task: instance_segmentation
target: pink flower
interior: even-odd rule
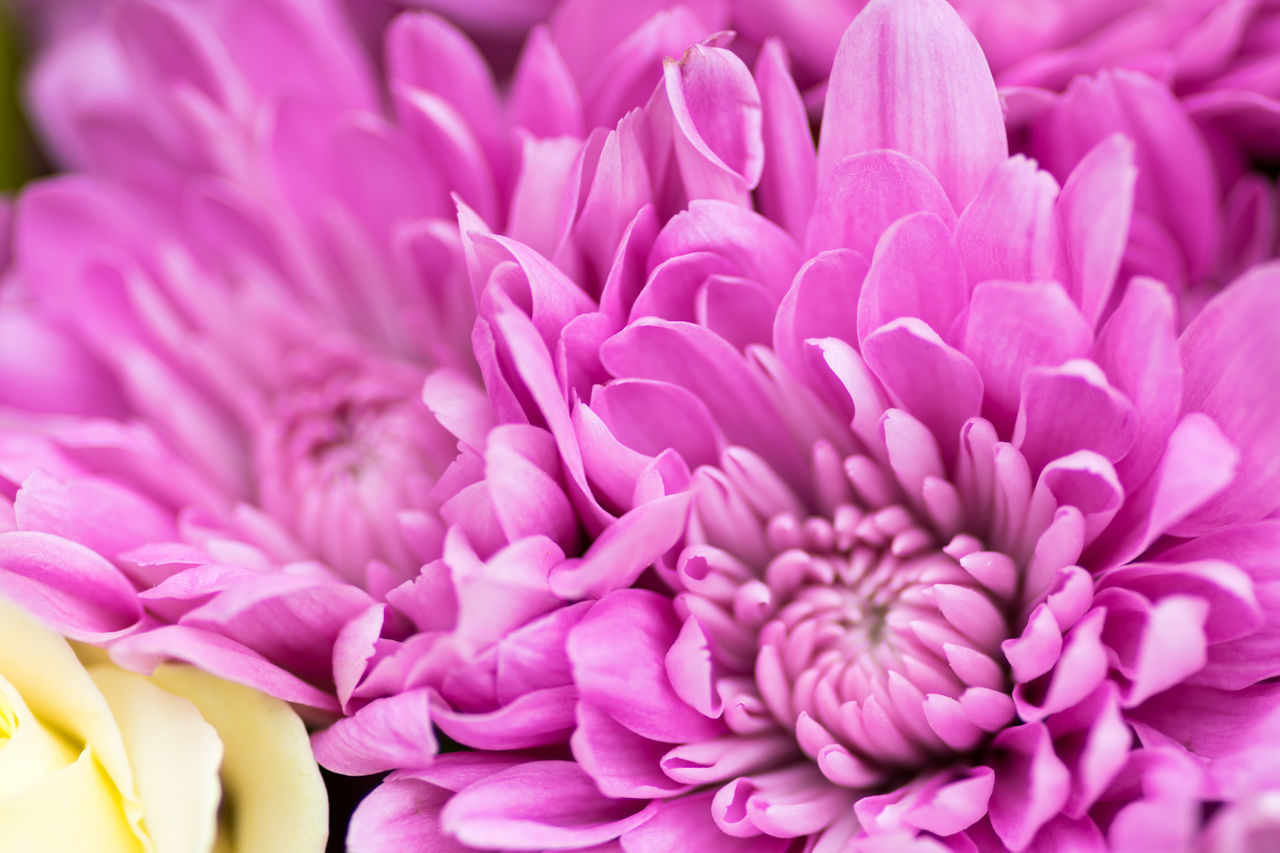
[[[602,141],[594,171],[551,251],[560,269],[520,242],[488,234],[463,210],[480,297],[476,352],[498,420],[485,451],[494,516],[520,519],[525,533],[481,566],[471,552],[492,526],[481,513],[459,520],[421,583],[457,606],[429,643],[408,641],[371,667],[362,690],[412,670],[403,683],[315,739],[321,757],[405,756],[401,722],[428,703],[439,728],[474,751],[400,769],[360,808],[348,842],[358,851],[392,850],[409,838],[434,849],[769,850],[1184,849],[1195,843],[1205,807],[1227,803],[1219,833],[1247,831],[1245,797],[1274,785],[1277,660],[1273,566],[1280,551],[1277,408],[1280,267],[1259,266],[1226,288],[1179,334],[1173,297],[1153,278],[1119,279],[1139,176],[1132,141],[1114,134],[1092,146],[1061,184],[1023,156],[1008,157],[999,98],[979,47],[951,9],[937,0],[875,0],[846,31],[833,68],[817,152],[777,46],[766,46],[754,75],[728,50],[700,45],[670,64],[655,96]],[[536,505],[506,493],[494,477],[516,473],[541,485]]]
[[[487,221],[526,236],[556,225],[544,208],[543,186],[573,173],[596,114],[611,123],[649,94],[633,82],[693,37],[690,16],[663,18],[647,30],[649,40],[605,56],[614,76],[580,92],[545,33],[532,37],[509,95],[501,99],[477,49],[442,19],[419,12],[399,16],[386,31],[386,79],[375,70],[334,5],[290,0],[220,0],[209,4],[126,0],[65,7],[76,13],[52,29],[31,85],[40,128],[74,173],[39,183],[20,195],[14,218],[14,258],[0,301],[0,572],[8,592],[76,639],[110,644],[116,658],[139,669],[173,656],[327,713],[356,709],[385,687],[352,695],[375,651],[428,633],[452,612],[420,579],[420,568],[442,558],[450,525],[493,523],[468,546],[479,567],[528,528],[518,515],[491,516],[485,454],[495,413],[485,396],[470,334],[475,310],[453,193]],[[501,467],[503,499],[535,503],[544,483],[522,469]],[[425,715],[414,761],[435,750]]]

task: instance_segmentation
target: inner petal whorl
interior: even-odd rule
[[[754,660],[744,666],[771,715],[829,780],[843,786],[875,789],[923,768],[951,761],[980,745],[990,733],[965,715],[964,704],[1008,693],[1010,683],[999,644],[1010,636],[1010,602],[977,581],[959,561],[980,547],[976,538],[962,535],[945,542],[927,520],[922,522],[903,494],[869,496],[852,487],[834,509],[806,516],[788,508],[763,518],[757,501],[728,499],[740,524],[743,506],[753,505],[760,538],[746,532],[735,541],[714,518],[696,519],[693,528],[705,539],[686,550],[687,596],[705,598],[701,603],[687,602],[690,612],[729,611],[737,630],[754,631]],[[696,571],[687,565],[695,556],[700,562]]]
[[[260,505],[293,532],[302,545],[347,578],[361,582],[369,559],[377,559],[397,569],[412,570],[416,564],[399,531],[397,512],[427,506],[431,488],[456,454],[456,442],[436,421],[420,398],[425,374],[414,365],[323,351],[306,354],[292,366],[295,378],[287,393],[277,398],[255,437]]]

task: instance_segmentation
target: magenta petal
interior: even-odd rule
[[[996,770],[996,780],[990,803],[991,825],[1003,843],[1013,850],[1023,850],[1029,845],[1039,828],[1053,818],[1065,804],[1070,791],[1070,774],[1055,753],[1048,730],[1041,723],[1032,723],[1005,730],[999,734],[992,745],[1005,756]]]
[[[327,768],[341,774],[353,776],[385,772],[392,769],[421,766],[431,763],[436,753],[436,739],[431,724],[429,691],[424,688],[372,701],[353,715],[342,719],[312,737],[312,744],[317,760]]]
[[[16,531],[0,533],[0,590],[56,630],[74,639],[101,642],[118,636],[135,627],[144,615],[133,587],[121,572],[103,557],[84,546],[58,536],[39,532]]]
[[[1183,417],[1170,435],[1164,456],[1157,468],[1143,485],[1128,496],[1112,523],[1090,550],[1090,565],[1111,566],[1126,562],[1139,554],[1163,533],[1174,527],[1196,509],[1222,491],[1235,475],[1240,455],[1211,419],[1197,412]]]
[[[804,103],[787,69],[785,53],[778,41],[769,38],[763,45],[755,69],[755,81],[762,101],[764,149],[768,154],[764,161],[758,192],[761,211],[772,220],[781,224],[797,239],[802,237],[812,209],[816,190],[816,155]]]
[[[654,457],[669,447],[679,452],[691,468],[703,464],[715,464],[725,443],[724,437],[706,407],[698,397],[683,388],[669,383],[625,378],[595,390],[590,405],[618,440],[644,454]]]
[[[965,355],[947,345],[935,331],[912,316],[895,321],[875,331],[863,343],[864,358],[896,403],[908,411],[931,431],[939,448],[949,455],[957,445],[960,429],[968,419],[977,415],[982,402],[983,383],[977,369]]]
[[[513,542],[526,536],[545,534],[567,552],[577,550],[579,533],[576,514],[561,484],[539,461],[544,461],[549,450],[552,466],[556,461],[553,439],[545,432],[528,426],[505,425],[490,432],[485,455],[485,473],[497,518],[508,540]]]
[[[987,814],[988,804],[994,785],[994,773],[989,767],[976,767],[961,778],[936,787],[922,794],[903,814],[903,821],[909,825],[944,837],[953,835],[969,827]]]
[[[789,474],[803,469],[803,464],[775,408],[765,394],[760,381],[742,356],[720,337],[700,326],[646,319],[632,324],[606,342],[600,355],[608,371],[621,378],[637,377],[670,382],[684,388],[702,400],[715,419],[726,431],[725,437],[730,441],[774,456],[775,466]]]
[[[1254,683],[1280,675],[1280,612],[1280,567],[1275,566],[1274,555],[1280,548],[1280,522],[1265,521],[1259,523],[1229,528],[1186,542],[1160,555],[1162,568],[1164,561],[1225,560],[1247,573],[1252,580],[1252,594],[1264,617],[1263,625],[1255,626],[1251,618],[1241,618],[1228,624],[1216,617],[1211,617],[1206,624],[1212,644],[1209,648],[1209,660],[1204,671],[1193,678],[1194,683],[1227,689],[1243,689]],[[1238,624],[1247,629],[1241,635],[1230,640],[1215,633]]]
[[[635,800],[617,800],[604,797],[589,776],[574,763],[566,761],[538,761],[520,765],[487,777],[467,787],[446,804],[440,818],[444,830],[468,845],[491,849],[528,850],[579,848],[611,840],[646,821],[656,808],[656,804]]]
[[[147,672],[159,663],[175,659],[189,663],[220,677],[246,684],[284,701],[338,713],[341,707],[332,696],[302,681],[289,672],[265,660],[259,653],[227,637],[202,629],[181,625],[170,625],[135,634],[117,641],[111,647],[113,658],[130,669]]]
[[[764,161],[764,146],[760,95],[746,66],[730,50],[693,45],[680,61],[664,63],[665,90],[676,126],[676,154],[686,192],[692,198],[717,198],[743,204],[749,204],[748,192],[759,183]]]
[[[576,715],[577,727],[570,741],[574,756],[580,766],[590,774],[602,793],[609,797],[654,798],[672,797],[683,792],[689,787],[672,780],[661,770],[660,761],[670,745],[648,739],[619,724],[611,715],[599,709],[588,700],[578,703]]]
[[[546,138],[562,136],[582,137],[584,123],[582,106],[578,90],[546,27],[538,26],[531,31],[523,49],[513,79],[509,101],[509,116],[512,124],[524,128],[537,137]]]
[[[1039,170],[1036,163],[1017,154],[993,171],[969,205],[962,213],[956,227],[955,238],[971,281],[1005,279],[1021,281],[1057,280],[1061,253],[1061,241],[1055,206],[1059,190],[1057,183],[1050,174]]]
[[[118,417],[124,413],[125,405],[116,382],[100,362],[89,353],[81,342],[59,330],[33,312],[7,310],[0,315],[0,404],[15,406],[28,411]],[[7,243],[7,237],[0,237],[0,245]],[[8,223],[0,222],[7,233]]]
[[[478,137],[491,164],[500,162],[501,151],[502,115],[492,77],[484,60],[471,42],[448,22],[433,15],[419,13],[399,15],[391,24],[386,35],[388,77],[397,84],[428,93],[439,98],[464,118],[466,126]]]
[[[1104,369],[1110,382],[1131,400],[1138,419],[1134,446],[1116,468],[1123,482],[1134,487],[1142,482],[1158,462],[1181,409],[1182,389],[1181,358],[1176,337],[1176,315],[1172,297],[1164,286],[1152,279],[1136,278],[1129,282],[1119,305],[1103,327],[1095,342],[1093,358]]]
[[[580,560],[566,561],[552,570],[549,579],[551,591],[565,598],[580,598],[603,593],[631,584],[641,572],[681,539],[688,514],[690,497],[686,494],[673,494],[642,503],[626,514],[597,538]]]
[[[863,341],[875,330],[900,317],[920,318],[942,337],[947,335],[956,317],[968,303],[969,289],[966,270],[947,224],[935,214],[923,212],[908,216],[896,222],[885,231],[877,244],[859,296],[857,319],[859,340]]]
[[[1136,418],[1129,401],[1109,385],[1101,370],[1092,362],[1083,359],[1069,361],[1059,367],[1041,367],[1028,371],[1023,380],[1022,399],[1012,441],[1022,452],[1033,471],[1037,471],[1049,462],[1080,450],[1094,451],[1113,463],[1125,456],[1135,440]]]
[[[63,481],[37,471],[24,480],[14,500],[15,521],[19,529],[47,532],[78,542],[103,555],[114,559],[125,552],[149,543],[171,541],[178,538],[172,517],[145,497],[108,480],[85,478]]]
[[[688,208],[670,219],[656,238],[649,260],[650,269],[670,259],[696,252],[709,252],[727,259],[738,274],[754,280],[781,295],[790,283],[803,258],[795,240],[775,223],[750,209],[712,199],[695,199],[690,202]]]
[[[1069,274],[1068,291],[1079,306],[1087,322],[1096,325],[1108,303],[1123,254],[1133,203],[1133,187],[1137,174],[1134,164],[1133,144],[1124,136],[1117,134],[1105,139],[1092,149],[1075,168],[1064,184],[1057,202],[1057,214],[1062,227],[1062,237]]]
[[[304,678],[320,684],[332,682],[332,648],[342,625],[365,610],[373,602],[366,592],[350,585],[313,580],[302,576],[276,574],[259,576],[230,587],[183,617],[182,624],[227,634]]]
[[[473,849],[446,835],[441,827],[439,813],[445,802],[452,796],[452,792],[424,781],[411,778],[391,778],[381,784],[362,800],[352,815],[346,838],[346,849],[354,853],[400,853],[412,849],[430,850],[436,853],[470,853]]]
[[[1061,287],[1053,283],[1030,284],[998,281],[980,283],[974,290],[961,347],[981,372],[985,386],[986,406],[984,412],[1002,434],[1013,427],[1021,396],[1023,375],[1038,365],[1057,365],[1073,357],[1086,354],[1092,341],[1091,331],[1076,307]]]
[[[938,180],[917,160],[894,150],[872,150],[848,157],[834,164],[830,170],[821,176],[811,218],[805,234],[805,247],[810,253],[825,249],[848,248],[870,258],[882,233],[893,223],[905,216],[919,212],[932,212],[949,228],[955,224],[955,212]]]
[[[639,735],[669,743],[704,740],[720,732],[721,725],[693,709],[677,695],[667,675],[665,657],[679,634],[680,624],[669,600],[643,590],[620,590],[605,596],[569,634],[568,650],[581,696]],[[619,649],[625,649],[627,667],[617,667]]]
[[[859,290],[867,269],[867,261],[858,253],[845,249],[819,252],[802,267],[778,308],[774,319],[773,346],[785,366],[797,376],[805,376],[802,348],[805,340],[813,338],[838,338],[851,344],[857,341],[856,319]]]
[[[1225,435],[1241,452],[1241,464],[1233,482],[1178,529],[1185,535],[1204,531],[1228,522],[1252,521],[1267,516],[1280,505],[1280,395],[1259,391],[1280,387],[1280,359],[1275,356],[1280,334],[1280,264],[1260,266],[1226,288],[1202,310],[1179,339],[1184,368],[1184,411],[1205,413],[1212,417]]]
[[[917,159],[937,176],[957,210],[964,208],[991,171],[1008,157],[1002,110],[992,77],[979,45],[954,10],[939,0],[873,0],[856,18],[843,37],[832,68],[819,147],[818,174],[823,177],[843,156],[879,148],[898,150]]]
[[[433,717],[437,725],[450,737],[473,748],[487,750],[525,749],[561,743],[573,727],[577,691],[571,686],[557,686],[527,692],[493,712],[465,713],[441,707],[435,709]]]
[[[625,833],[620,839],[624,853],[669,853],[676,850],[702,850],[720,853],[783,853],[793,839],[765,837],[739,838],[724,835],[711,817],[711,802],[714,795],[709,791],[661,801],[652,817],[642,825]]]

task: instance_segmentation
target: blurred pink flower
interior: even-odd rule
[[[362,705],[351,693],[366,661],[365,632],[387,643],[407,639],[449,610],[418,583],[420,567],[442,557],[448,525],[487,517],[486,436],[494,420],[470,338],[475,308],[452,193],[495,226],[528,232],[556,227],[541,186],[574,171],[595,116],[610,124],[644,99],[663,56],[704,35],[692,17],[671,16],[651,26],[647,42],[600,55],[613,74],[581,92],[544,32],[531,38],[511,92],[501,98],[477,50],[447,22],[425,13],[402,14],[386,30],[386,76],[380,75],[330,2],[218,0],[200,4],[123,0],[76,7],[77,14],[52,27],[31,83],[38,126],[73,173],[38,183],[20,194],[14,214],[13,259],[0,298],[0,531],[0,575],[7,590],[74,638],[112,644],[113,655],[134,667],[177,656],[297,703],[333,712]],[[502,517],[475,544],[485,559],[525,532],[522,519]],[[540,483],[515,470],[498,480],[506,500],[536,500]],[[415,756],[434,750],[426,716]]]
[[[458,520],[422,583],[457,608],[429,643],[407,641],[370,668],[361,690],[405,671],[412,689],[375,700],[315,739],[321,758],[351,767],[401,766],[357,812],[348,842],[358,851],[394,850],[409,839],[432,849],[1011,850],[1185,849],[1197,841],[1205,805],[1229,803],[1216,833],[1251,832],[1244,796],[1275,786],[1276,636],[1277,489],[1280,266],[1259,266],[1225,289],[1179,334],[1173,297],[1153,278],[1119,279],[1140,174],[1131,140],[1111,134],[1090,147],[1062,184],[1021,156],[1008,157],[998,94],[976,41],[941,0],[875,0],[846,32],[834,64],[817,151],[777,44],[766,45],[753,76],[732,52],[707,44],[670,63],[654,97],[605,138],[546,259],[518,241],[490,234],[464,209],[473,278],[481,284],[476,350],[496,417],[486,456],[496,518],[520,517],[525,533],[480,569],[470,552],[494,526],[480,514]],[[410,767],[399,733],[426,702],[444,733],[475,750]],[[503,492],[494,478],[519,473],[542,491],[534,505]]]

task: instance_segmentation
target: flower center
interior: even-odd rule
[[[289,392],[276,399],[273,412],[259,431],[256,456],[261,506],[288,527],[301,544],[351,581],[362,582],[369,562],[375,559],[401,571],[412,571],[417,565],[401,531],[400,512],[430,507],[430,493],[440,474],[456,455],[456,441],[441,428],[421,400],[424,372],[404,363],[324,352],[310,353],[293,366]]]
[[[962,558],[981,551],[977,540],[962,533],[946,542],[900,494],[864,494],[850,488],[844,499],[817,515],[795,506],[768,514],[757,499],[751,512],[760,526],[759,548],[724,537],[713,521],[696,525],[704,540],[685,550],[682,573],[696,581],[685,597],[707,596],[702,603],[686,601],[691,612],[705,614],[714,599],[730,607],[738,625],[754,632],[753,654],[744,648],[737,668],[751,678],[764,707],[780,729],[793,731],[798,746],[832,782],[852,788],[879,788],[930,765],[949,763],[984,743],[989,733],[973,723],[961,706],[998,702],[999,726],[1007,722],[1009,681],[999,644],[1010,636],[1005,604],[961,564]],[[721,489],[747,503],[746,491],[726,476]],[[712,577],[733,581],[733,592],[716,592]],[[708,508],[695,502],[695,514]]]

